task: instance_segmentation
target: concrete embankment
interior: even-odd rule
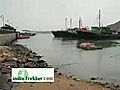
[[[16,33],[11,33],[7,34],[0,34],[0,45],[3,45],[10,42],[14,41],[16,38]]]

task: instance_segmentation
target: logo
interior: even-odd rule
[[[54,68],[12,68],[12,78],[11,76],[12,82],[54,82]]]
[[[18,77],[22,78],[26,78],[28,75],[28,74],[27,70],[26,70],[22,69],[24,70],[19,70],[18,73]]]

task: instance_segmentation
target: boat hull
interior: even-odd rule
[[[77,34],[72,32],[64,31],[52,31],[52,35],[53,33],[54,37],[59,38],[76,38]]]
[[[30,38],[30,36],[17,36],[17,39],[26,39]]]
[[[72,38],[85,39],[120,39],[120,34],[98,34],[90,32],[88,32],[76,31],[76,33],[71,33],[67,31],[52,31],[52,35],[53,33],[54,37],[59,38]]]

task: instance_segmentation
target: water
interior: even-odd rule
[[[52,34],[38,34],[35,36],[30,38],[30,39],[19,40],[15,43],[18,43],[24,45],[41,55],[43,55],[45,60],[51,65],[53,65],[59,68],[60,71],[66,74],[70,74],[74,75],[78,78],[85,79],[89,79],[92,77],[102,78],[103,80],[108,81],[116,81],[120,82],[120,47],[118,46],[105,48],[101,50],[92,50],[88,51],[77,48],[77,44],[79,43],[79,40],[70,40],[56,39],[52,37]],[[119,40],[114,40],[114,42],[120,42]],[[108,41],[103,41],[107,44]]]

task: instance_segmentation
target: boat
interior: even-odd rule
[[[37,34],[35,32],[28,30],[17,30],[17,33],[19,33],[19,35],[24,36],[35,36]]]
[[[72,24],[72,19],[70,19],[70,28],[67,28],[67,18],[65,18],[65,24],[66,30],[62,30],[52,31],[52,35],[53,33],[54,37],[59,38],[77,38],[76,35],[77,37],[77,32],[75,32],[79,29],[77,28],[72,28],[74,29],[71,28]]]
[[[19,39],[27,39],[31,37],[29,36],[21,35],[21,33],[20,32],[16,32],[16,38]]]
[[[78,28],[73,28],[75,29],[69,29],[62,31],[63,30],[57,31],[52,31],[52,33],[55,37],[60,38],[78,38],[76,37],[77,35],[76,29]]]
[[[101,20],[100,22],[101,16],[100,17],[101,12],[99,9],[99,23],[97,28],[97,26],[93,27],[90,28],[92,29],[90,29],[86,27],[81,27],[80,23],[81,25],[81,21],[79,18],[79,28],[69,29],[64,30],[66,31],[59,31],[61,30],[57,31],[52,31],[52,35],[53,33],[54,37],[59,38],[71,38],[86,39],[120,39],[120,33],[116,32],[115,33],[113,29],[112,31],[109,27],[105,27],[101,26]]]
[[[26,39],[30,38],[30,36],[17,36],[17,39]]]
[[[31,36],[35,36],[37,34],[35,32],[28,30],[22,30],[21,35]]]

